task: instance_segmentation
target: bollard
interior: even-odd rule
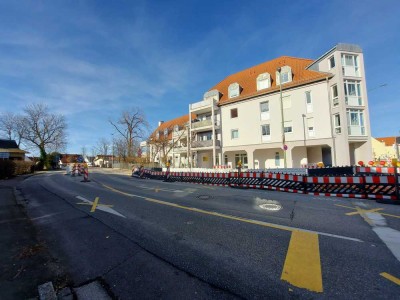
[[[90,182],[89,177],[88,167],[85,167],[83,170],[84,179],[80,182]]]

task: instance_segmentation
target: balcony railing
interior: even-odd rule
[[[196,148],[211,147],[213,146],[213,140],[207,140],[203,141],[193,141],[192,144],[192,148]],[[220,141],[216,139],[215,144],[218,147],[220,147]]]
[[[202,101],[191,104],[190,107],[191,110],[199,109],[204,107],[211,106],[212,102],[211,98],[206,100]]]
[[[364,126],[348,126],[348,132],[349,136],[364,136],[366,135],[365,128]]]
[[[175,138],[179,138],[179,139],[187,136],[187,130],[180,130],[178,131],[173,131],[172,136],[175,140]]]
[[[181,146],[179,147],[174,147],[173,151],[174,153],[178,153],[187,152],[187,147]]]
[[[350,106],[361,106],[363,105],[362,100],[362,98],[358,96],[346,96],[346,104]]]
[[[194,122],[193,121],[192,126],[193,130],[194,128],[198,128],[202,127],[211,126],[212,124],[212,120],[210,119],[201,121]]]
[[[343,76],[360,77],[359,72],[359,68],[354,66],[343,66],[342,68]]]

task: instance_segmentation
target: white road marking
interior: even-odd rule
[[[374,229],[373,230],[386,245],[397,259],[399,262],[400,260],[400,231],[398,231],[389,227],[381,226],[376,226],[372,228]]]
[[[382,215],[377,212],[370,212],[362,213],[361,211],[360,215],[367,223],[371,225],[372,229],[385,244],[395,257],[400,262],[400,232],[387,226],[386,219]]]
[[[97,204],[96,210],[99,210],[116,215],[121,217],[126,218],[125,216],[119,213],[113,209],[109,207],[105,206],[102,206],[100,203],[98,206]],[[88,200],[85,198],[80,196],[76,196],[76,198],[81,200],[91,205],[93,205],[93,202]]]

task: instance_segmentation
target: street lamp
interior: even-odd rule
[[[286,151],[287,149],[285,144],[285,140],[284,123],[284,115],[283,108],[282,89],[282,85],[281,80],[282,82],[281,73],[281,67],[279,67],[278,66],[277,71],[279,73],[279,77],[280,95],[281,115],[282,127],[282,146],[284,158],[284,168],[287,168],[286,155]]]

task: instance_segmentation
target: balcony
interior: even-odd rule
[[[360,77],[359,73],[359,69],[358,67],[350,66],[343,66],[342,68],[343,76],[356,77]]]
[[[182,146],[178,146],[180,147],[174,147],[173,149],[173,153],[186,153],[188,149],[189,148]]]
[[[212,127],[213,123],[211,119],[206,119],[208,120],[198,121],[193,121],[191,125],[191,129],[192,131],[196,131],[205,129],[209,129]],[[220,122],[218,121],[214,121],[216,129],[219,129]]]
[[[351,106],[363,106],[362,99],[361,97],[357,96],[346,96],[346,105]]]
[[[348,135],[351,136],[364,136],[366,135],[365,128],[364,126],[348,126]]]
[[[192,148],[212,148],[213,144],[213,140],[206,140],[204,141],[193,141],[192,144]],[[216,140],[215,142],[215,146],[218,147],[220,147],[220,140]]]
[[[172,138],[175,139],[179,139],[186,138],[187,136],[187,130],[185,129],[177,131],[174,130],[172,134]]]
[[[212,99],[208,99],[198,102],[194,103],[189,105],[191,113],[192,112],[201,113],[210,112],[212,107],[213,104],[214,106],[214,110],[216,110],[219,108],[215,105],[216,103],[216,101]]]

